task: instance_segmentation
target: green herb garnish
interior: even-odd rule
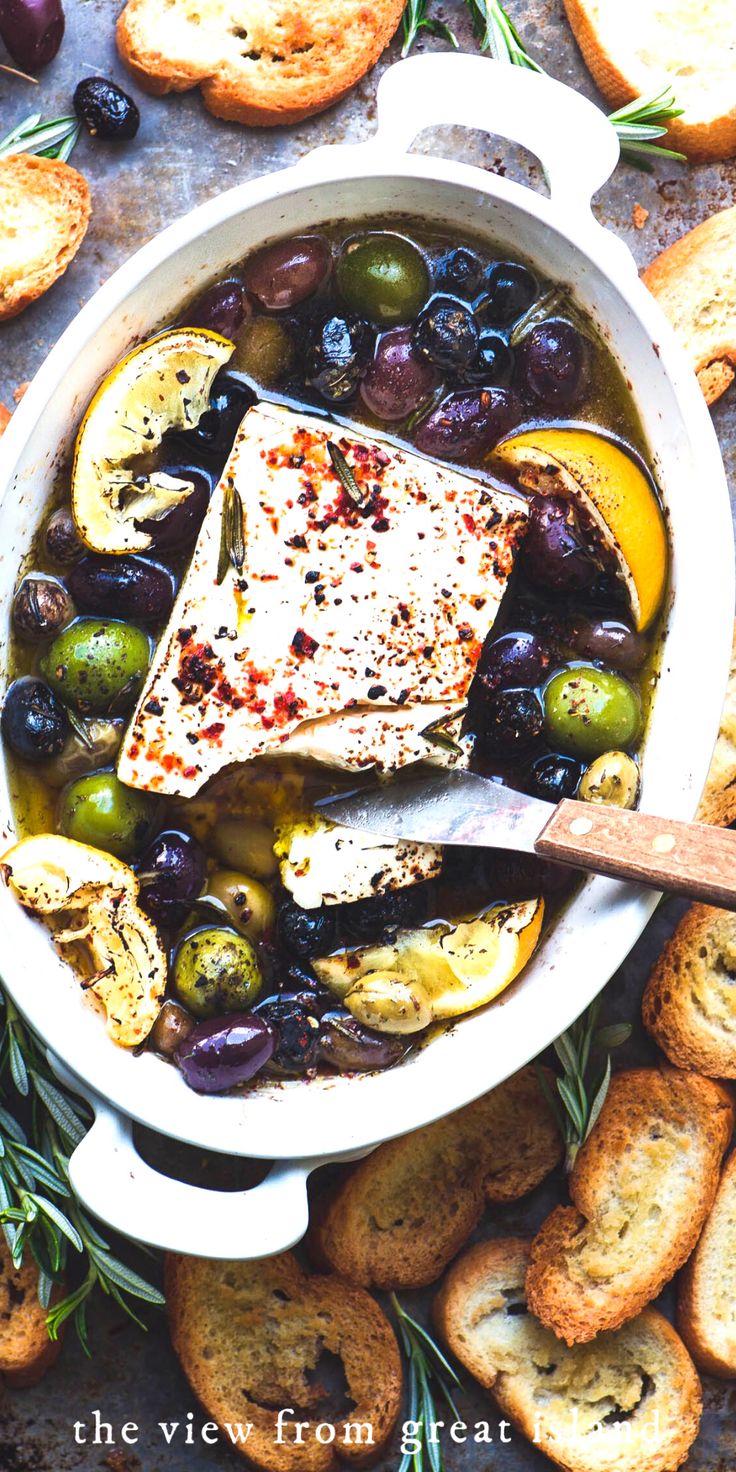
[[[327,440],[327,450],[334,470],[343,488],[350,499],[359,509],[363,509],[370,501],[370,494],[361,489],[353,472],[339,446],[332,441]]]
[[[515,26],[498,0],[465,0],[472,21],[473,31],[482,51],[489,51],[494,58],[541,73],[543,69],[526,51]]]
[[[26,1251],[30,1251],[39,1268],[39,1299],[47,1311],[48,1335],[55,1340],[64,1321],[72,1318],[85,1351],[89,1353],[86,1318],[88,1301],[97,1287],[114,1299],[136,1323],[145,1328],[132,1304],[137,1300],[161,1307],[164,1296],[115,1255],[73,1193],[69,1177],[69,1158],[93,1123],[87,1106],[60,1086],[51,1073],[44,1050],[22,1020],[10,1000],[0,992],[0,1003],[5,1013],[0,1038],[0,1225],[16,1268],[21,1265]],[[52,1291],[68,1267],[78,1281],[67,1296],[51,1305]]]
[[[431,1472],[444,1472],[444,1461],[440,1443],[432,1437],[431,1425],[438,1421],[437,1400],[444,1401],[456,1420],[461,1420],[454,1399],[454,1391],[461,1383],[457,1374],[430,1334],[402,1307],[395,1294],[391,1294],[391,1303],[396,1317],[401,1347],[406,1360],[409,1397],[408,1420],[416,1424],[418,1449],[413,1452],[404,1452],[397,1472],[425,1472],[425,1455]]]
[[[440,717],[429,724],[419,732],[420,736],[430,744],[434,745],[450,752],[454,755],[463,756],[463,747],[448,734],[447,727],[466,713],[468,706],[463,706]]]
[[[78,139],[82,126],[76,116],[66,116],[47,122],[42,122],[40,112],[29,116],[8,133],[0,142],[0,159],[16,154],[28,153],[63,161],[67,161]]]
[[[629,1039],[632,1030],[629,1024],[620,1023],[597,1028],[601,1002],[599,997],[568,1030],[562,1033],[553,1046],[563,1071],[556,1080],[557,1096],[550,1088],[542,1071],[537,1066],[537,1075],[540,1086],[555,1115],[566,1146],[565,1168],[570,1172],[581,1147],[588,1138],[599,1116],[607,1095],[611,1074],[610,1049],[620,1046]],[[602,1069],[590,1077],[591,1055],[605,1053],[605,1062]]]
[[[455,35],[446,23],[429,17],[427,11],[429,0],[408,0],[403,17],[403,38],[402,57],[406,57],[417,39],[420,32],[424,29],[430,35],[447,40],[455,49],[459,49],[459,44]]]
[[[243,524],[243,504],[239,493],[234,486],[228,485],[224,489],[221,528],[221,537],[216,580],[218,587],[223,581],[231,565],[238,574],[242,573],[245,559],[245,548]]]

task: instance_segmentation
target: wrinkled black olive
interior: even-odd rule
[[[393,940],[398,929],[416,927],[426,918],[427,902],[424,886],[419,885],[393,891],[379,897],[370,898],[340,906],[338,921],[339,928],[346,941],[359,944],[370,943],[388,943]]]
[[[131,140],[137,134],[140,123],[139,109],[133,99],[114,83],[102,77],[88,77],[79,82],[75,90],[73,100],[75,112],[92,136],[107,141],[123,142]]]
[[[38,762],[58,755],[64,746],[69,727],[66,710],[49,686],[39,679],[25,677],[15,681],[7,691],[2,711],[1,724],[3,740],[15,755],[27,761]]]
[[[375,333],[370,324],[353,314],[344,316],[332,315],[318,321],[313,329],[306,355],[306,381],[330,402],[340,402],[349,398],[356,392],[361,378],[373,357]]]
[[[267,998],[253,1009],[272,1029],[276,1039],[275,1047],[267,1071],[282,1075],[298,1075],[307,1073],[317,1065],[317,1046],[320,1027],[319,1019],[309,1001],[297,996],[283,994]]]

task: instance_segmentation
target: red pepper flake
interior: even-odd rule
[[[202,730],[203,736],[210,740],[216,740],[222,736],[225,728],[223,722],[215,722]]]
[[[463,513],[462,519],[466,528],[469,533],[474,534],[476,530],[476,522],[474,518],[471,514],[466,512],[467,513]]]

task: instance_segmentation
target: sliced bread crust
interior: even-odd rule
[[[434,1282],[479,1222],[486,1201],[514,1201],[537,1185],[559,1161],[562,1149],[559,1133],[533,1069],[529,1066],[477,1101],[434,1124],[381,1146],[357,1166],[318,1209],[307,1245],[320,1266],[328,1266],[353,1282],[385,1289],[409,1289]]]
[[[716,1193],[723,1155],[733,1131],[733,1105],[725,1089],[709,1079],[675,1070],[637,1069],[614,1076],[600,1118],[579,1154],[568,1181],[573,1205],[554,1208],[533,1241],[527,1287],[529,1306],[539,1319],[569,1344],[589,1341],[602,1331],[618,1328],[650,1303],[691,1254]]]
[[[25,154],[17,154],[0,160],[0,321],[14,317],[44,293],[65,271],[78,250],[86,232],[91,212],[89,188],[84,177],[66,163]]]
[[[736,914],[701,904],[693,904],[686,913],[665,945],[649,976],[642,1000],[643,1023],[672,1064],[716,1078],[736,1078]]]
[[[672,1326],[655,1310],[647,1309],[617,1332],[604,1334],[592,1345],[566,1348],[525,1309],[525,1276],[529,1259],[529,1244],[521,1238],[487,1241],[470,1248],[451,1268],[433,1308],[439,1332],[453,1354],[494,1397],[505,1416],[547,1456],[570,1472],[671,1472],[682,1464],[698,1431],[702,1401],[698,1377],[686,1350]]]
[[[721,718],[719,733],[696,820],[719,826],[729,826],[736,821],[736,629],[735,625],[729,678]],[[736,280],[734,286],[734,299],[736,302]]]
[[[730,158],[736,151],[736,103],[733,85],[733,52],[736,45],[736,12],[731,0],[701,0],[697,6],[672,5],[659,0],[564,0],[567,16],[590,73],[609,104],[616,107],[670,85],[685,114],[669,123],[666,145],[682,151],[695,160]]]
[[[255,1262],[221,1262],[172,1256],[166,1262],[166,1293],[172,1341],[190,1385],[210,1415],[228,1436],[227,1425],[251,1426],[245,1441],[237,1443],[237,1450],[266,1472],[335,1472],[342,1461],[359,1467],[377,1456],[393,1429],[401,1405],[402,1373],[397,1341],[388,1320],[370,1294],[335,1277],[307,1276],[290,1252]],[[348,1392],[338,1400],[319,1383],[324,1352],[341,1360]],[[320,1424],[335,1427],[334,1441],[316,1435]],[[278,1410],[292,1409],[279,1431]],[[294,1427],[301,1422],[301,1442]]]
[[[49,1340],[46,1324],[46,1311],[38,1301],[38,1269],[30,1253],[26,1252],[22,1266],[17,1271],[13,1266],[5,1244],[0,1247],[0,1374],[12,1388],[27,1388],[38,1383],[58,1357],[62,1342]]]
[[[723,1173],[714,1204],[694,1253],[684,1270],[678,1284],[678,1328],[697,1365],[707,1373],[724,1378],[736,1378],[736,1152],[730,1158]]]
[[[255,126],[295,123],[330,106],[348,92],[376,62],[398,28],[404,0],[312,0],[308,6],[287,0],[240,0],[236,14],[216,0],[129,0],[117,22],[117,43],[120,55],[141,86],[156,96],[200,86],[205,104],[217,117]]]
[[[642,273],[642,278],[669,318],[691,359],[707,403],[715,402],[733,381],[736,369],[736,206],[732,206],[711,216],[665,249]]]

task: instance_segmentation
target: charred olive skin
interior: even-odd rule
[[[426,302],[430,287],[427,265],[419,249],[402,236],[388,232],[371,232],[346,241],[337,263],[336,276],[339,293],[351,311],[367,316],[375,326],[388,327],[406,324],[414,318]]]
[[[207,1018],[229,1012],[243,1012],[256,1001],[262,986],[262,974],[255,949],[246,937],[231,930],[213,927],[200,930],[185,939],[178,949],[173,968],[173,987],[178,1001],[197,1018]]]
[[[565,798],[572,798],[576,794],[582,773],[582,765],[571,757],[553,753],[548,753],[538,758],[531,765],[527,778],[526,789],[530,795],[555,804]]]
[[[0,728],[5,745],[18,757],[25,761],[38,763],[57,756],[63,749],[69,729],[65,708],[49,686],[42,681],[31,677],[24,677],[13,682],[7,690],[0,719]]]
[[[137,134],[140,124],[140,113],[134,100],[116,84],[103,77],[90,77],[82,80],[75,89],[73,101],[76,114],[91,135],[105,141],[124,142],[132,140]]]
[[[415,434],[415,444],[420,451],[436,458],[462,461],[486,454],[521,421],[521,403],[512,390],[502,388],[482,390],[464,390],[450,394],[420,423]]]
[[[274,243],[255,253],[249,260],[244,273],[245,287],[267,309],[273,311],[288,311],[303,302],[316,293],[326,280],[331,270],[332,258],[329,244],[321,236],[304,236]]]
[[[472,313],[467,305],[448,297],[440,297],[434,299],[419,316],[411,338],[416,352],[439,368],[462,375],[475,361],[478,353],[479,339],[478,328]]]
[[[185,316],[186,325],[214,332],[230,340],[234,340],[252,314],[252,305],[242,284],[235,280],[224,280],[216,283],[205,289],[188,307]]]
[[[431,363],[416,352],[412,339],[411,328],[397,328],[385,333],[379,341],[374,358],[360,384],[360,395],[369,411],[377,418],[387,422],[399,421],[410,415],[429,397],[437,382],[437,375]]]
[[[642,721],[641,702],[638,692],[620,675],[593,665],[577,665],[554,676],[544,689],[545,722],[550,739],[562,752],[590,760],[608,751],[631,746],[639,735]]]
[[[170,614],[176,593],[176,579],[168,568],[141,556],[105,556],[89,555],[77,562],[68,575],[68,585],[78,609],[83,613],[99,614],[112,613],[123,618],[150,623],[163,622]]]
[[[333,944],[335,932],[335,920],[331,912],[331,907],[309,910],[303,909],[291,899],[285,899],[277,911],[276,930],[277,940],[284,950],[303,960],[328,952]]]
[[[458,247],[448,251],[436,261],[434,271],[434,283],[438,289],[472,300],[477,294],[482,284],[484,272],[482,263],[477,255],[467,247]]]
[[[538,586],[556,593],[569,593],[589,587],[595,579],[598,569],[586,546],[569,502],[562,497],[534,496],[530,504],[530,515],[522,552],[523,564],[528,577]]]
[[[64,33],[65,21],[61,0],[0,0],[0,37],[15,62],[26,71],[34,72],[50,63],[58,53]]]
[[[84,554],[85,548],[78,534],[71,511],[68,507],[61,507],[56,509],[49,518],[44,531],[44,543],[49,557],[55,564],[65,567],[71,565]]]
[[[219,1093],[247,1082],[258,1074],[268,1062],[274,1052],[275,1034],[265,1020],[253,1013],[245,1012],[238,1015],[210,1019],[197,1023],[176,1051],[175,1058],[190,1087],[201,1093]]]
[[[346,1011],[335,1009],[324,1014],[318,1035],[318,1052],[320,1061],[340,1072],[366,1072],[391,1067],[400,1062],[407,1051],[407,1043],[399,1037],[375,1033],[354,1018]]]
[[[408,888],[393,891],[384,895],[344,904],[339,907],[338,924],[341,939],[357,944],[393,942],[398,929],[419,926],[427,916],[427,895],[423,885],[414,885]]]
[[[588,385],[590,373],[590,346],[581,333],[570,323],[562,319],[551,319],[532,328],[523,338],[517,352],[517,368],[519,380],[532,399],[551,409],[571,408],[580,401]]]
[[[67,837],[109,853],[128,861],[144,846],[150,836],[155,810],[155,801],[149,795],[124,786],[113,771],[100,771],[74,780],[62,791],[59,809],[59,831]]]
[[[20,637],[27,640],[38,641],[52,636],[71,620],[75,611],[71,596],[62,583],[56,578],[31,574],[24,577],[14,597],[12,613],[13,625]]]
[[[281,994],[259,1003],[255,1009],[257,1015],[268,1023],[273,1030],[276,1041],[274,1051],[268,1065],[268,1072],[283,1076],[298,1076],[313,1072],[316,1067],[320,1022],[313,1009],[297,997]]]
[[[159,833],[141,856],[138,867],[141,886],[140,905],[156,922],[173,929],[186,919],[190,902],[199,896],[205,884],[207,863],[205,853],[198,841],[186,832],[171,829]]]
[[[305,373],[306,381],[329,402],[339,403],[350,398],[355,394],[373,356],[375,333],[369,324],[357,316],[330,315],[315,323],[307,350]]]
[[[213,481],[202,468],[179,463],[167,464],[160,468],[176,479],[192,483],[193,490],[186,498],[159,518],[144,519],[137,525],[152,538],[155,547],[161,551],[171,551],[187,545],[195,540],[207,510],[212,492]]]
[[[491,753],[511,759],[518,754],[526,752],[539,742],[544,728],[544,715],[539,699],[534,691],[521,689],[500,689],[484,700],[480,716],[480,727],[483,744]]]
[[[41,662],[43,673],[56,694],[82,714],[100,715],[123,712],[132,706],[144,680],[151,658],[151,641],[144,632],[132,625],[120,621],[80,617],[55,638]]]

